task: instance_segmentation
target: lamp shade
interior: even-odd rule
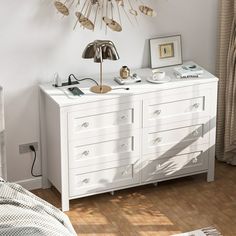
[[[82,55],[83,58],[87,59],[91,59],[93,58],[95,63],[100,63],[104,60],[108,59],[109,60],[118,60],[119,58],[119,56],[115,46],[113,42],[108,40],[96,40],[93,42],[88,44],[85,49]]]

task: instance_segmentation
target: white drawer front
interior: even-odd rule
[[[74,169],[70,170],[69,181],[70,185],[69,189],[70,193],[70,197],[95,193],[97,193],[122,186],[130,185],[139,183],[140,179],[140,172],[138,168],[140,168],[137,163],[138,163],[138,158],[129,163],[124,162],[119,163],[115,163],[115,166],[111,164],[110,166],[107,164],[100,167],[101,169],[94,170],[91,172],[84,173],[86,169],[77,168],[79,169]]]
[[[183,113],[196,112],[204,111],[204,99],[203,97],[200,97],[196,98],[192,98],[184,100],[173,101],[168,103],[160,104],[155,104],[157,101],[153,101],[154,104],[152,105],[149,106],[149,116],[151,119],[155,119],[164,118],[167,116],[171,116],[183,114]]]
[[[97,109],[89,109],[85,111],[70,112],[68,117],[69,125],[68,129],[69,135],[69,139],[78,139],[82,137],[90,137],[96,135],[97,136],[106,134],[110,134],[112,132],[117,132],[124,131],[130,128],[140,128],[140,123],[139,102],[134,102],[129,104],[115,104],[114,106],[100,107],[98,103]]]
[[[173,125],[169,125],[149,128],[144,129],[143,140],[143,153],[145,154],[159,152],[165,150],[170,150],[174,149],[185,148],[191,145],[197,145],[207,143],[209,143],[209,126],[208,119],[203,118],[205,119],[201,119],[193,121],[189,121],[189,125],[187,122],[181,126],[180,124]]]
[[[172,94],[171,95],[171,91],[163,91],[161,95],[157,94],[153,97],[144,99],[143,108],[144,112],[143,113],[143,127],[149,127],[161,122],[162,124],[176,122],[183,120],[194,119],[204,116],[209,115],[209,105],[210,107],[209,91],[203,88],[203,91],[199,90],[194,91],[194,86],[189,89],[183,88],[184,89],[179,89],[179,91]],[[193,90],[191,92],[188,90]]]
[[[208,152],[200,151],[196,151],[189,153],[183,154],[179,154],[174,156],[162,158],[158,155],[147,156],[145,161],[143,162],[142,169],[142,182],[147,182],[155,180],[169,179],[175,176],[179,176],[191,173],[207,170],[208,166]]]
[[[137,130],[133,132],[126,132],[116,133],[108,135],[90,138],[84,139],[86,140],[81,140],[71,141],[69,145],[69,167],[74,168],[86,166],[93,165],[106,162],[113,161],[135,156],[139,156],[140,148],[140,140],[139,131]]]

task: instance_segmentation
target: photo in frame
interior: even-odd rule
[[[176,35],[174,36],[160,37],[152,39],[150,39],[150,44],[151,64],[151,68],[158,68],[182,64],[182,50],[181,35]]]

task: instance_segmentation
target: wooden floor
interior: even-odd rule
[[[114,196],[108,194],[104,194],[71,201],[71,210],[67,213],[78,235],[86,235],[84,236],[97,235],[113,236],[117,235],[132,236],[156,235],[160,236],[189,231],[209,226],[214,226],[225,236],[236,236],[236,167],[231,166],[221,163],[217,163],[216,168],[216,178],[215,182],[207,183],[205,174],[161,183],[156,187],[149,185],[116,192]],[[49,188],[48,190],[35,190],[34,193],[58,207],[60,206],[60,201],[59,194]]]

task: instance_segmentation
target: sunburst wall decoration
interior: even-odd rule
[[[72,14],[75,14],[76,20],[74,30],[78,24],[85,29],[91,30],[93,31],[96,27],[100,27],[101,29],[105,26],[106,31],[108,27],[111,31],[122,32],[122,21],[125,16],[132,25],[134,21],[138,22],[137,17],[141,14],[152,17],[156,16],[156,11],[142,2],[142,0],[66,0],[63,2],[59,1],[55,1],[54,4],[58,12],[65,16],[69,16],[73,12]]]

